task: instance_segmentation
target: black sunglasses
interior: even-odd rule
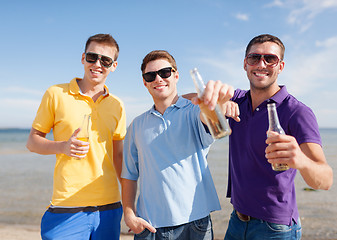
[[[172,67],[165,67],[167,68],[163,68],[157,71],[149,72],[142,74],[143,77],[146,82],[153,82],[155,79],[157,74],[162,78],[169,78],[171,75],[172,70],[173,72],[177,71]]]
[[[91,52],[87,52],[86,54],[85,52],[85,58],[88,63],[97,63],[95,62],[99,59],[102,66],[106,68],[107,68],[111,67],[114,61],[113,59],[107,56],[106,56]]]
[[[275,66],[279,63],[280,60],[277,55],[271,54],[266,54],[250,53],[246,58],[246,60],[247,64],[252,66],[257,65],[263,58],[263,60],[266,65],[274,67]]]

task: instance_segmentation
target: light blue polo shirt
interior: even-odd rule
[[[124,157],[122,178],[139,181],[139,196],[137,204],[137,215],[147,221],[155,228],[181,225],[207,216],[211,211],[220,210],[220,204],[206,159],[210,146],[214,141],[210,134],[206,132],[205,128],[200,119],[200,108],[192,104],[189,100],[179,97],[178,101],[167,109],[162,116],[154,107],[133,120],[128,129],[124,144]]]

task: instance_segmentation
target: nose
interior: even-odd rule
[[[158,75],[160,74],[156,73],[156,76],[154,81],[157,82],[155,81],[159,81],[159,82],[164,80]]]
[[[96,66],[103,67],[101,64],[100,58],[99,56],[94,64]]]
[[[265,61],[264,57],[261,57],[260,61],[256,64],[258,67],[263,67],[263,68],[267,67],[266,61]]]

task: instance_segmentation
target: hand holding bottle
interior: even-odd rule
[[[270,103],[267,105],[268,113],[269,126],[268,130],[267,135],[269,138],[271,136],[271,132],[274,132],[281,135],[285,135],[285,133],[280,124],[278,116],[276,109],[276,104],[274,103]],[[287,164],[283,163],[272,163],[272,169],[275,171],[284,171],[289,169],[289,167]],[[273,143],[269,143],[269,145],[271,144]]]
[[[218,139],[231,134],[231,130],[226,119],[221,107],[219,106],[226,102],[232,97],[234,92],[233,88],[225,84],[223,84],[219,81],[210,81],[205,85],[199,73],[196,68],[191,71],[191,75],[195,85],[198,95],[199,101],[198,103],[200,107],[202,114],[202,119],[207,125],[214,139]]]
[[[90,119],[90,115],[85,115],[83,119],[83,121],[81,127],[75,130],[71,137],[67,140],[63,146],[63,150],[62,152],[67,155],[74,158],[79,159],[85,158],[89,150],[89,141],[88,143],[89,137]]]

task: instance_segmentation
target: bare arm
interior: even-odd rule
[[[332,186],[333,182],[333,172],[331,167],[327,164],[324,153],[320,145],[313,143],[304,143],[299,146],[304,154],[305,154],[302,166],[298,168],[303,178],[308,185],[316,189],[323,189],[328,190]]]
[[[298,169],[303,178],[307,184],[311,187],[315,189],[321,189],[328,190],[332,186],[333,180],[333,175],[332,168],[328,164],[325,158],[324,152],[319,144],[313,143],[304,143],[299,145],[294,137],[286,135],[280,135],[272,131],[271,133],[266,141],[267,144],[271,144],[266,148],[266,157],[270,163],[283,163],[287,164],[292,168]]]
[[[68,141],[53,141],[46,138],[46,134],[33,128],[32,128],[30,132],[26,146],[31,152],[33,152],[44,155],[57,154],[65,154],[71,157],[84,158],[89,149],[89,143],[77,140],[76,137],[80,129],[75,130],[75,131]]]
[[[134,233],[138,234],[142,232],[145,228],[152,232],[156,232],[156,229],[143,219],[136,216],[135,201],[137,189],[137,181],[122,178],[122,198],[124,215],[124,219],[126,224]]]
[[[114,165],[117,175],[118,178],[121,183],[121,178],[120,178],[122,170],[123,152],[123,140],[113,140],[113,159]]]

